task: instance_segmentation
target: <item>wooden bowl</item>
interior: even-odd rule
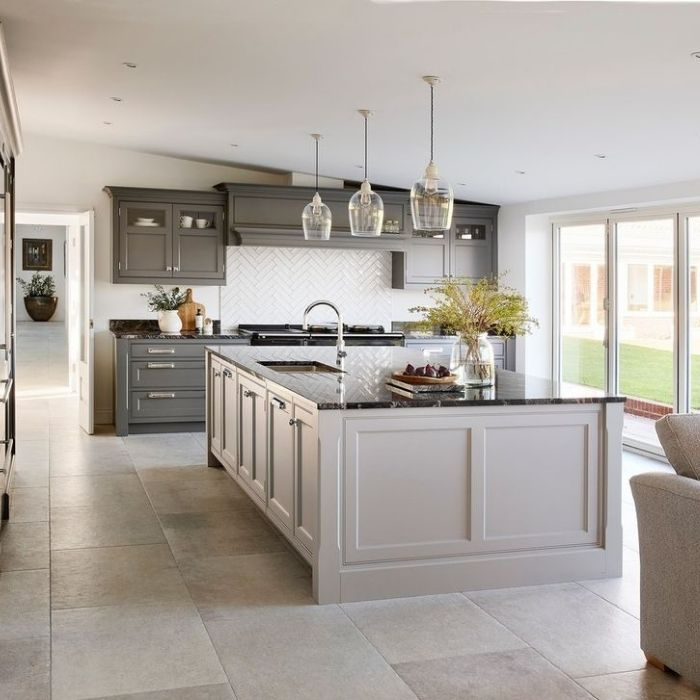
[[[452,384],[456,383],[458,378],[456,374],[451,374],[449,377],[435,378],[410,375],[405,375],[402,373],[396,372],[391,375],[393,379],[409,384]]]

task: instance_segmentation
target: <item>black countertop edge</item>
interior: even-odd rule
[[[500,406],[562,405],[613,403],[623,403],[627,397],[573,387],[559,387],[549,380],[528,376],[505,370],[498,370],[495,387],[469,388],[448,397],[444,394],[427,397],[423,395],[409,398],[392,392],[386,383],[393,368],[406,364],[417,351],[407,348],[349,347],[343,374],[294,374],[280,373],[258,363],[260,359],[295,361],[300,359],[320,361],[330,365],[335,365],[335,347],[239,347],[208,345],[206,350],[262,381],[270,381],[315,404],[319,410],[340,410],[353,409]]]
[[[245,344],[249,344],[249,338],[236,333],[220,334],[210,334],[208,335],[194,331],[184,331],[177,334],[166,334],[155,331],[110,331],[113,336],[118,339],[149,340],[202,340],[213,341],[228,339],[245,341]]]

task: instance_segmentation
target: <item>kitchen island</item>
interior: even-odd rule
[[[405,348],[351,348],[337,368],[335,347],[240,347],[213,346],[207,347],[207,437],[209,466],[222,465],[312,567],[314,595],[319,604],[620,576],[622,563],[621,497],[621,437],[624,398],[578,388],[570,389],[539,378],[498,370],[495,387],[419,398],[396,394],[385,385],[392,372],[421,361],[421,354]]]

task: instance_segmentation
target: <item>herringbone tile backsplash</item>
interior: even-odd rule
[[[338,305],[347,323],[377,323],[390,327],[392,314],[391,270],[391,253],[384,251],[280,248],[272,247],[229,247],[227,251],[228,286],[221,288],[221,312],[222,328],[228,329],[241,323],[301,323],[304,307],[312,301],[323,298],[332,301]],[[319,322],[334,320],[332,312],[321,308],[313,312],[312,321]]]

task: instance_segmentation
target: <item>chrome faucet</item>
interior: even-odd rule
[[[308,330],[308,316],[311,310],[318,306],[328,306],[336,313],[338,320],[337,347],[337,355],[336,364],[341,365],[343,360],[347,355],[343,333],[343,325],[342,314],[335,304],[326,300],[317,300],[308,305],[304,312],[303,317],[302,330]]]

